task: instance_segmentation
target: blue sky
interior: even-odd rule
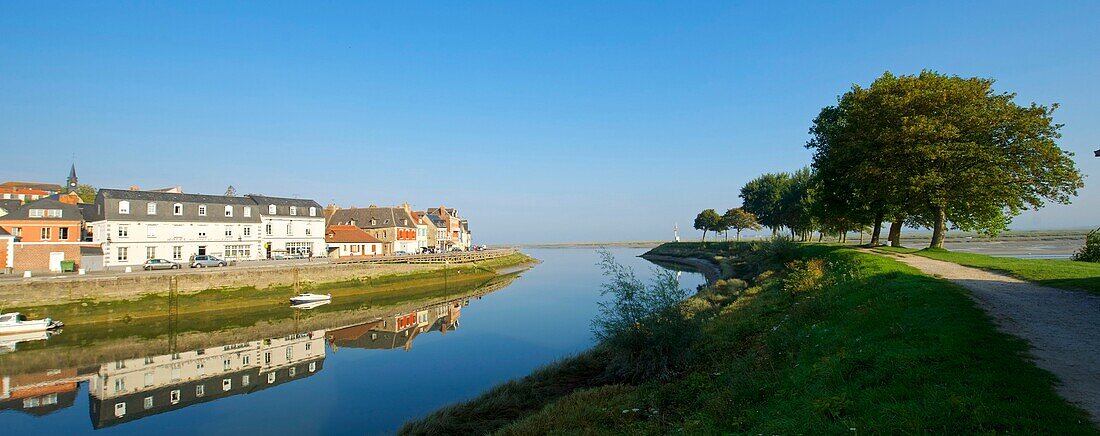
[[[1094,32],[1100,17],[1099,2],[946,2],[942,3],[754,2],[404,2],[400,4],[233,2],[3,2],[0,6],[0,146],[5,162],[0,178],[61,182],[75,153],[81,181],[102,187],[182,185],[188,193],[222,193],[229,184],[242,193],[308,197],[345,206],[409,202],[420,209],[441,204],[457,208],[471,220],[475,238],[485,243],[669,238],[674,222],[686,230],[699,209],[738,207],[737,189],[746,181],[766,171],[794,170],[808,163],[807,130],[815,114],[854,83],[867,84],[884,71],[913,74],[923,68],[954,74],[996,78],[998,89],[1018,93],[1019,102],[1061,103],[1055,119],[1065,125],[1061,147],[1075,152],[1087,184],[1073,205],[1053,207],[1016,218],[1014,229],[1083,227],[1100,225],[1099,162],[1090,151],[1100,147],[1100,84],[1100,40]]]

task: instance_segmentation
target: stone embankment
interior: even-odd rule
[[[0,285],[0,307],[59,304],[85,299],[106,300],[133,299],[144,295],[168,293],[171,279],[177,280],[176,291],[183,294],[213,289],[261,288],[292,285],[296,283],[322,283],[426,272],[465,265],[471,259],[463,253],[455,253],[456,262],[447,264],[437,263],[412,263],[418,256],[407,256],[409,263],[365,263],[331,262],[289,265],[285,267],[256,267],[236,266],[198,270],[168,271],[158,273],[73,276],[60,278],[4,281]],[[491,250],[478,257],[478,260],[487,260],[515,254],[515,250]],[[391,259],[386,262],[397,262]]]

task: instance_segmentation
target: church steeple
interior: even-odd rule
[[[78,185],[78,180],[75,168],[75,163],[73,163],[71,167],[69,175],[67,181],[67,192],[75,192]]]

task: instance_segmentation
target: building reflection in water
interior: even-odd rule
[[[326,354],[326,339],[335,351],[341,347],[369,349],[411,349],[413,340],[419,335],[434,331],[444,334],[458,328],[461,309],[469,304],[469,298],[465,298],[432,305],[350,326],[299,333],[277,338],[257,340],[154,356],[113,361],[90,367],[59,369],[0,377],[0,410],[15,410],[36,416],[43,416],[74,405],[80,382],[88,381],[90,419],[95,430],[235,395],[252,393],[281,384],[309,377],[322,369]]]

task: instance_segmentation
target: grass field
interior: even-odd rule
[[[1006,257],[996,257],[977,254],[943,250],[927,249],[922,250],[906,248],[881,247],[877,250],[914,254],[934,259],[956,263],[961,265],[999,271],[1015,277],[1044,285],[1063,289],[1078,290],[1100,293],[1100,263],[1080,262],[1056,259],[1025,259]]]
[[[403,428],[404,433],[527,434],[711,434],[734,433],[773,434],[950,433],[1097,434],[1084,412],[1064,402],[1052,389],[1053,377],[1021,358],[1027,347],[1020,340],[1001,334],[958,286],[923,274],[894,260],[837,246],[801,245],[794,257],[824,260],[822,275],[806,274],[802,266],[776,266],[750,280],[756,284],[732,301],[716,300],[703,293],[693,305],[713,304],[689,366],[671,380],[626,384],[601,376],[601,347],[499,387],[469,402],[446,408]]]

